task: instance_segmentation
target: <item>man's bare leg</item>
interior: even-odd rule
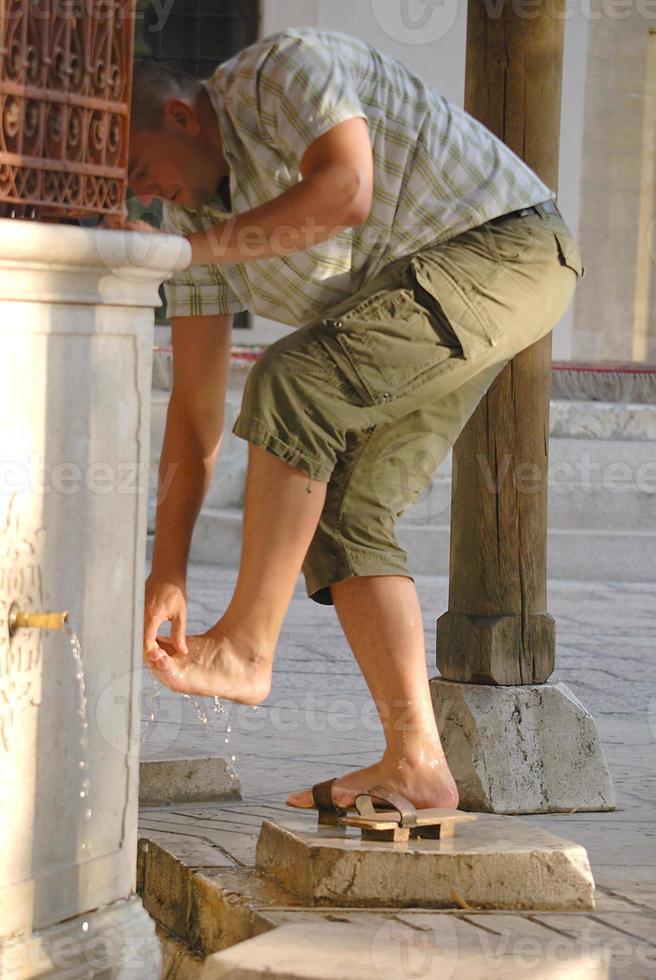
[[[365,769],[354,771],[338,779],[333,790],[334,801],[340,805],[351,805],[357,793],[379,784],[403,794],[419,807],[441,806],[455,808],[458,804],[458,792],[442,750],[431,704],[426,664],[422,616],[414,584],[410,578],[396,576],[354,577],[333,585],[332,594],[343,629],[367,682],[381,719],[386,738],[386,749],[381,761]],[[292,806],[313,806],[311,790],[290,794],[288,801]]]
[[[249,444],[249,464],[245,494],[242,554],[235,592],[227,610],[215,626],[202,635],[187,637],[189,654],[183,657],[162,637],[158,637],[159,648],[148,655],[148,662],[156,677],[174,691],[220,697],[247,704],[256,704],[265,699],[270,690],[272,665],[279,633],[306,553],[316,529],[325,501],[327,483],[309,480],[308,476],[261,448]]]

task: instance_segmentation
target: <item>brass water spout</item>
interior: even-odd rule
[[[10,635],[12,635],[19,629],[38,629],[59,630],[64,629],[68,619],[68,611],[56,612],[27,612],[20,610],[14,603],[9,612],[8,622]]]

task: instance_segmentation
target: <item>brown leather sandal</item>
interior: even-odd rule
[[[318,824],[322,825],[339,826],[339,822],[342,817],[348,815],[349,807],[341,807],[335,804],[332,793],[333,787],[338,778],[336,777],[316,784],[312,788],[312,792],[314,807],[318,812]],[[310,809],[296,807],[292,804],[287,804],[297,809]]]
[[[358,812],[357,816],[342,815],[339,819],[339,825],[359,828],[363,839],[401,842],[408,841],[410,837],[422,839],[427,838],[442,839],[454,836],[456,824],[475,820],[477,816],[456,809],[444,808],[426,808],[417,810],[407,798],[382,786],[375,786],[366,793],[358,794],[355,800],[355,806]],[[375,805],[374,800],[379,801],[392,807],[392,810],[382,810]]]

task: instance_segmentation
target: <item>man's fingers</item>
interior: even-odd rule
[[[171,640],[177,651],[184,655],[188,654],[188,649],[186,641],[186,618],[184,614],[180,613],[172,618],[172,625]]]
[[[148,654],[152,650],[160,649],[157,642],[157,634],[161,619],[155,616],[147,618],[144,629],[144,653]]]

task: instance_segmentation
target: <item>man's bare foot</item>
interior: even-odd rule
[[[157,642],[161,650],[153,650],[147,654],[146,661],[156,678],[169,689],[178,692],[225,699],[248,705],[260,704],[270,693],[273,657],[247,648],[248,644],[238,645],[221,630],[220,623],[205,633],[186,637],[188,655],[181,655],[167,638],[158,636]]]
[[[381,761],[373,765],[347,774],[337,780],[333,787],[333,798],[336,805],[351,808],[358,793],[367,791],[377,784],[397,792],[409,799],[417,809],[434,807],[457,808],[459,800],[458,790],[445,758],[440,753],[417,764],[391,758],[387,753]],[[312,790],[308,789],[290,794],[287,801],[288,805],[303,808],[313,808]]]

